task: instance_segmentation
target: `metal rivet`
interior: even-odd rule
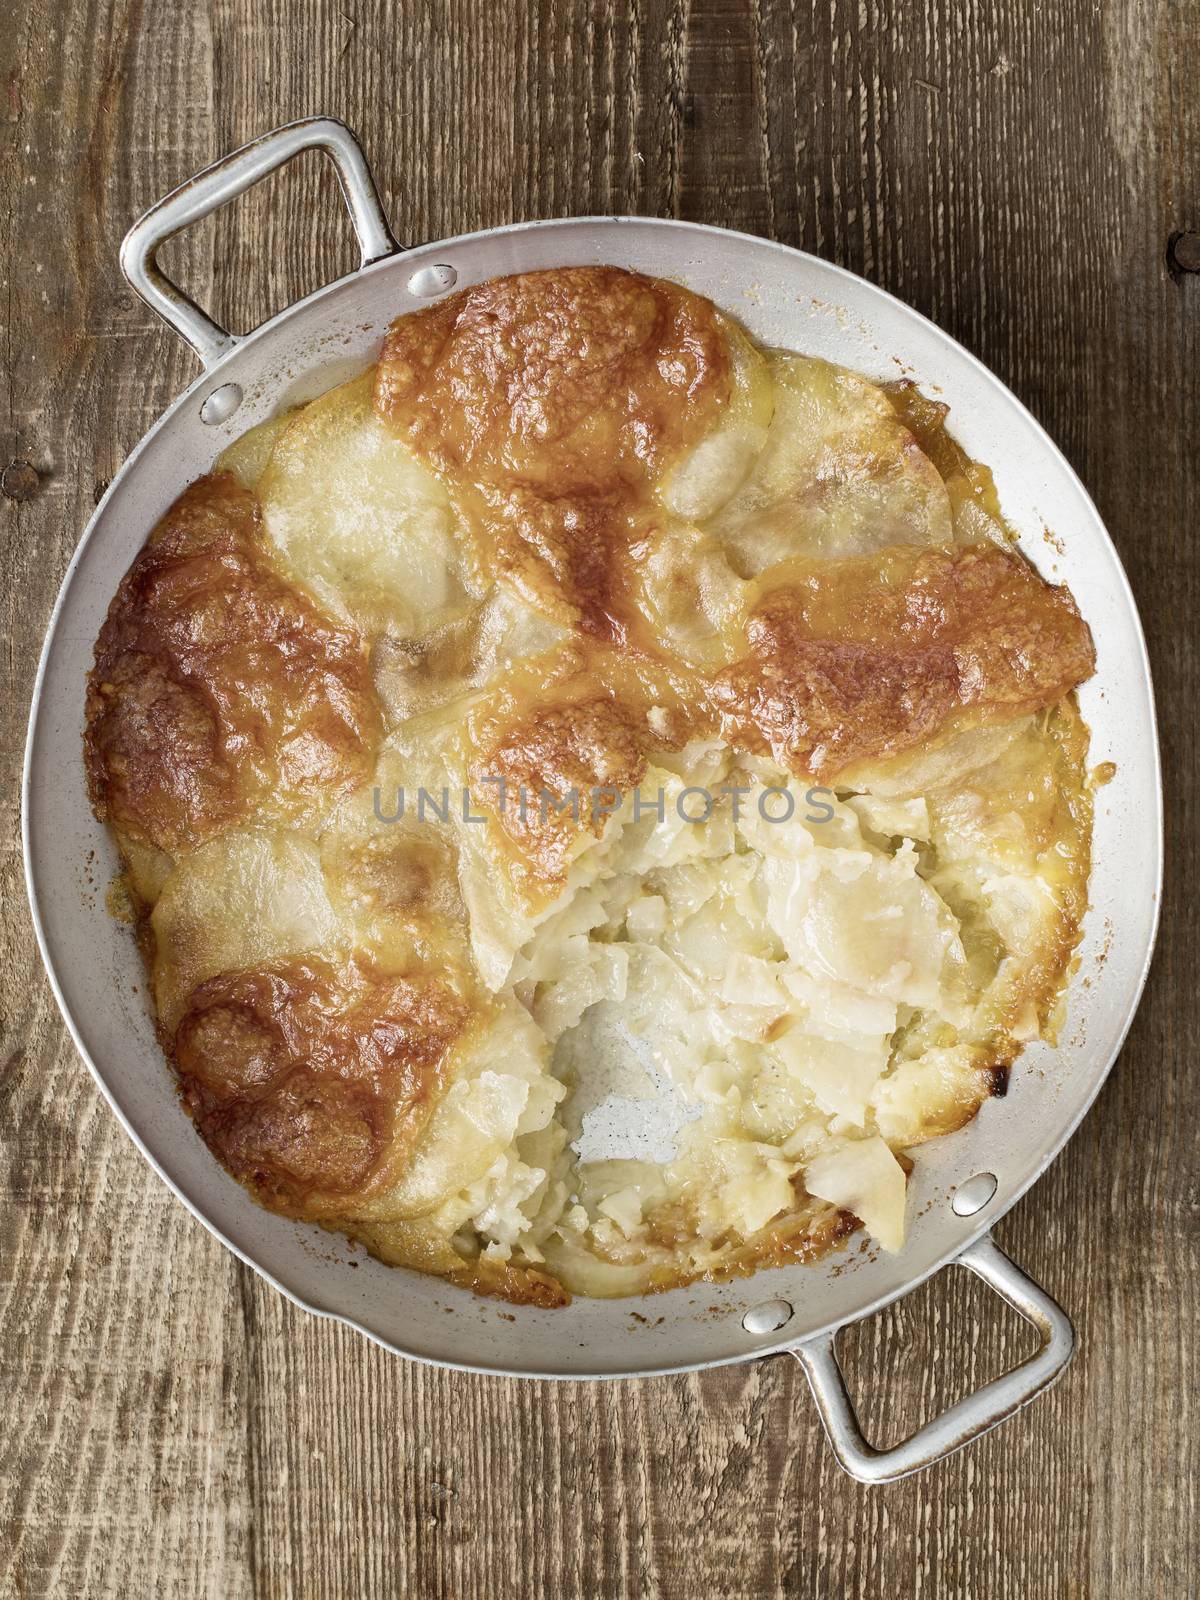
[[[774,1300],[759,1304],[746,1312],[742,1320],[743,1329],[753,1335],[764,1335],[782,1328],[791,1318],[793,1314],[792,1306],[784,1300]]]
[[[995,1175],[989,1172],[982,1172],[972,1177],[957,1187],[951,1200],[952,1210],[959,1216],[972,1216],[988,1204],[997,1191],[998,1181]]]
[[[215,425],[225,422],[235,413],[242,403],[243,391],[237,383],[227,383],[214,390],[201,405],[200,416],[203,423],[210,425]]]
[[[410,293],[416,297],[427,298],[439,295],[454,287],[458,276],[456,269],[449,265],[442,263],[420,268],[409,277],[407,286]]]

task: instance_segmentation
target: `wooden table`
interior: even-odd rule
[[[1172,0],[846,2],[842,0],[542,0],[536,5],[463,0],[216,0],[208,6],[125,0],[14,0],[3,35],[3,445],[4,766],[0,1591],[4,1596],[547,1596],[797,1596],[1182,1597],[1196,1594],[1198,961],[1196,539],[1200,277],[1168,270],[1169,237],[1200,226],[1200,8]],[[791,1360],[641,1384],[537,1386],[423,1370],[297,1311],[219,1247],[166,1192],[116,1126],[65,1036],[32,945],[19,860],[16,780],[35,660],[52,601],[82,526],[129,449],[194,372],[192,359],[122,287],[116,249],[131,219],[184,176],[269,125],[320,110],[346,118],[361,134],[400,237],[415,241],[535,216],[630,211],[702,219],[799,244],[885,285],[972,348],[1034,409],[1086,480],[1122,552],[1148,628],[1162,711],[1170,852],[1161,949],[1127,1048],[1097,1107],[1050,1173],[999,1228],[1000,1241],[1070,1308],[1081,1349],[1067,1380],[1018,1420],[939,1469],[885,1490],[860,1489],[834,1468]],[[241,328],[353,265],[331,175],[311,156],[172,248],[172,264],[204,303]],[[870,1423],[892,1437],[1021,1354],[1023,1328],[955,1273],[847,1337],[847,1361]]]

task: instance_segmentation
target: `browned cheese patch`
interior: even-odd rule
[[[1051,706],[1091,674],[1095,664],[1091,636],[1067,590],[1047,585],[1020,555],[993,545],[929,549],[897,545],[865,557],[804,565],[757,601],[745,626],[752,655],[714,678],[710,692],[729,736],[752,749],[768,748],[779,762],[795,771],[831,778],[857,760],[900,753],[950,730],[990,720],[1008,720]]]
[[[584,693],[580,698],[538,708],[533,715],[510,723],[489,750],[474,763],[470,773],[475,794],[499,819],[516,852],[516,868],[530,897],[561,885],[573,846],[583,832],[599,837],[612,810],[639,782],[646,768],[647,733],[635,711],[613,698]]]
[[[261,550],[258,502],[226,475],[194,483],[160,521],[124,578],[99,636],[87,691],[85,752],[90,793],[96,812],[129,839],[176,855],[245,820],[286,820],[312,805],[325,806],[367,777],[381,730],[364,645],[354,632],[333,622],[271,567]]]
[[[395,322],[384,345],[376,387],[376,408],[446,480],[485,543],[484,558],[539,603],[549,603],[588,634],[620,641],[629,629],[618,559],[634,537],[655,480],[729,399],[728,359],[713,305],[673,284],[606,267],[523,274],[482,284]]]
[[[442,1092],[444,1072],[453,1044],[467,1025],[470,1010],[456,994],[424,975],[418,982],[379,972],[362,960],[338,967],[318,958],[300,958],[215,977],[197,988],[176,1031],[173,1052],[185,1100],[207,1144],[230,1171],[272,1209],[294,1216],[328,1217],[362,1202],[407,1160]]]

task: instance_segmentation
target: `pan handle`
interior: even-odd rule
[[[159,267],[155,256],[160,246],[177,233],[225,205],[304,150],[315,148],[325,151],[334,162],[362,255],[363,267],[400,249],[390,230],[362,150],[350,129],[337,118],[311,117],[276,128],[213,163],[157,203],[130,229],[122,244],[120,259],[124,275],[137,294],[178,334],[190,344],[208,368],[236,347],[239,339],[215,323]]]
[[[1022,1364],[968,1396],[897,1445],[883,1450],[868,1443],[861,1430],[834,1347],[836,1332],[823,1334],[796,1346],[792,1352],[804,1368],[833,1451],[845,1472],[862,1483],[877,1484],[894,1481],[947,1457],[1015,1413],[1058,1379],[1071,1359],[1076,1341],[1072,1325],[1056,1302],[1013,1263],[986,1234],[956,1257],[956,1263],[974,1272],[1039,1330],[1040,1348]]]

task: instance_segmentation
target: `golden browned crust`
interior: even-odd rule
[[[309,598],[276,574],[261,554],[257,501],[227,476],[194,483],[160,522],[122,581],[98,640],[87,692],[85,752],[90,793],[96,813],[134,841],[176,854],[247,818],[285,815],[310,803],[326,804],[367,776],[380,731],[363,642],[324,616]]]
[[[1065,980],[1082,937],[1084,915],[1087,910],[1094,805],[1092,791],[1086,780],[1089,733],[1073,693],[1045,714],[1043,736],[1048,759],[1043,770],[1034,775],[1022,774],[1023,782],[991,789],[996,806],[1007,804],[1027,818],[1034,839],[1045,861],[1054,862],[1053,882],[1059,902],[1050,933],[1042,941],[1022,987],[1022,995],[1013,999],[998,1024],[999,1039],[992,1051],[987,1068],[990,1094],[1005,1095],[1010,1072],[1021,1050],[1012,1040],[1018,1026],[1017,1005],[1032,1007],[1042,1036],[1053,1042],[1057,1035],[1056,1014]]]
[[[483,1256],[465,1259],[444,1242],[431,1235],[420,1218],[413,1221],[357,1222],[347,1231],[374,1256],[388,1265],[415,1267],[446,1279],[450,1283],[479,1295],[499,1299],[512,1305],[554,1309],[571,1304],[571,1295],[552,1273],[530,1265],[492,1260]]]
[[[615,699],[592,694],[539,707],[533,717],[510,724],[496,744],[472,766],[471,775],[476,794],[497,816],[517,850],[516,869],[527,881],[531,894],[540,886],[560,883],[574,842],[583,830],[599,837],[615,804],[638,784],[646,768],[644,728],[635,712]]]
[[[860,1220],[851,1213],[799,1195],[796,1210],[785,1220],[730,1248],[718,1267],[701,1274],[674,1270],[656,1274],[649,1286],[652,1292],[663,1292],[700,1281],[721,1282],[752,1275],[757,1271],[799,1264],[811,1264],[835,1250],[861,1227]]]
[[[452,1282],[479,1295],[501,1299],[512,1305],[535,1307],[541,1309],[559,1309],[571,1303],[571,1296],[560,1281],[551,1273],[537,1268],[513,1263],[500,1263],[481,1258],[454,1269],[450,1276]]]
[[[808,1195],[799,1179],[793,1181],[796,1202],[787,1215],[745,1239],[730,1232],[709,1242],[717,1264],[695,1270],[670,1259],[660,1264],[645,1262],[645,1286],[648,1293],[661,1293],[703,1282],[717,1283],[751,1275],[760,1270],[815,1262],[839,1247],[863,1225],[851,1212],[835,1207]],[[684,1203],[660,1208],[650,1217],[646,1240],[651,1249],[665,1256],[685,1248],[695,1237],[695,1218],[692,1207]],[[473,1284],[477,1292],[498,1293],[495,1289],[481,1290]]]
[[[492,280],[393,324],[377,370],[376,407],[465,498],[490,547],[484,558],[544,598],[549,592],[586,633],[621,639],[626,631],[615,561],[632,536],[634,514],[658,475],[729,397],[728,358],[712,304],[672,284],[611,267],[561,269]]]
[[[746,623],[752,655],[715,678],[711,692],[728,735],[753,747],[765,745],[780,763],[798,772],[832,778],[857,760],[894,754],[935,738],[948,729],[996,718],[1010,719],[1053,705],[1095,669],[1091,636],[1066,589],[1049,586],[1018,554],[990,545],[941,549],[893,546],[866,557],[810,565],[761,598]]]
[[[311,957],[218,976],[198,986],[174,1035],[173,1055],[185,1101],[210,1149],[267,1207],[291,1216],[326,1216],[365,1198],[406,1161],[440,1095],[447,1056],[469,1018],[464,1001],[427,975],[418,983],[381,973],[360,960],[338,967]]]

